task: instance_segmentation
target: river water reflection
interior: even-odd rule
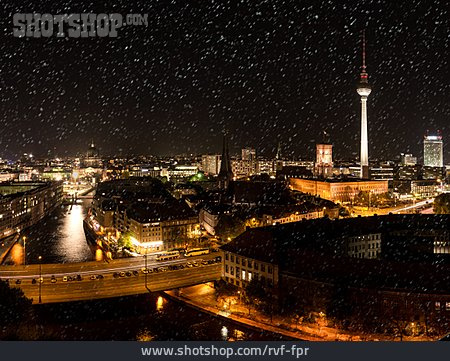
[[[60,207],[44,218],[36,225],[25,230],[21,235],[26,237],[25,246],[27,264],[38,263],[38,257],[42,256],[42,263],[72,263],[90,261],[94,260],[95,258],[92,248],[87,244],[83,229],[83,219],[86,215],[91,201],[84,199],[81,204],[77,204],[70,206],[65,205]],[[23,258],[24,242],[22,236],[19,244],[15,245],[11,251],[9,261],[15,264],[23,264],[24,260]]]

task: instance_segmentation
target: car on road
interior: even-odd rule
[[[166,267],[159,267],[158,270],[160,272],[164,272],[168,271],[168,268]]]
[[[53,275],[51,277],[51,283],[56,283],[57,281],[56,277]]]
[[[186,267],[190,268],[194,267],[193,266],[192,262],[187,262],[186,265]]]
[[[36,282],[38,281],[34,278],[33,278],[31,283],[34,284],[38,283]]]
[[[21,284],[21,280],[19,279],[17,279],[15,283],[17,284]]]
[[[104,278],[104,276],[100,274],[98,276],[97,274],[97,279],[100,280]]]
[[[140,273],[136,270],[133,270],[132,272],[134,276],[138,276],[139,274]]]
[[[199,264],[195,261],[193,262],[192,263],[193,267],[199,267]]]
[[[63,276],[63,277],[62,281],[65,282],[69,281],[68,280],[68,276]]]
[[[43,277],[40,277],[39,280],[40,283],[43,283],[44,281]]]
[[[141,268],[141,272],[144,274],[145,274],[149,273],[149,269],[148,269],[144,267],[145,268]]]
[[[125,271],[124,273],[123,271],[119,273],[120,278],[121,277],[125,277],[126,276]]]
[[[81,275],[79,273],[76,277],[77,282],[78,281],[82,281],[83,279]]]
[[[203,265],[208,265],[209,264],[207,260],[204,260],[200,263]]]
[[[95,275],[91,275],[90,278],[92,280],[97,280],[97,276]]]
[[[114,272],[113,277],[115,278],[119,278],[120,276],[121,275],[117,272]]]
[[[133,274],[129,271],[128,271],[125,273],[127,277],[133,276],[131,275]]]
[[[216,258],[215,256],[215,261],[217,262],[221,262],[222,258],[221,256],[217,256]]]

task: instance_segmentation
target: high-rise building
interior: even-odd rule
[[[409,154],[401,153],[401,165],[406,166],[415,166],[417,163],[417,157],[416,157],[411,154]]]
[[[357,86],[357,91],[361,98],[361,137],[360,158],[361,172],[360,177],[364,179],[368,179],[369,177],[368,144],[367,119],[367,99],[371,92],[371,87],[368,83],[368,75],[366,71],[365,54],[365,34],[363,31],[362,48],[362,70],[360,74],[360,80]]]
[[[439,133],[436,135],[428,135],[428,134],[424,136],[424,166],[429,167],[444,167],[443,158],[443,142],[442,137]]]
[[[243,148],[242,151],[242,160],[256,161],[256,150],[253,148]]]
[[[219,154],[214,154],[212,155],[202,155],[202,170],[206,173],[210,175],[218,175],[218,174],[220,170],[221,159],[221,155]]]
[[[316,144],[316,159],[315,170],[317,175],[323,177],[327,177],[332,175],[333,162],[332,159],[332,144]]]
[[[242,151],[242,156],[241,158],[243,166],[247,169],[248,176],[254,175],[257,174],[257,168],[258,162],[257,164],[256,150],[253,148],[243,148]]]

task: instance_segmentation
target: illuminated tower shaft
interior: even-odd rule
[[[360,152],[361,174],[361,178],[368,179],[369,177],[369,173],[368,150],[368,141],[367,118],[367,96],[361,96],[361,143]]]
[[[369,177],[368,143],[367,110],[367,99],[371,92],[371,87],[368,83],[368,74],[366,73],[365,54],[365,35],[363,31],[363,38],[362,59],[363,61],[362,66],[362,70],[360,76],[360,80],[357,87],[357,91],[361,98],[361,141],[360,158],[361,170],[360,177],[364,179],[368,179]]]

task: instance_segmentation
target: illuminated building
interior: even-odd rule
[[[103,166],[102,165],[102,161],[99,155],[99,152],[95,146],[94,142],[91,142],[91,143],[86,153],[86,155],[83,159],[83,165],[86,167],[91,167],[95,168]]]
[[[219,174],[221,161],[221,155],[219,154],[214,154],[212,155],[202,155],[202,169],[206,174],[210,175],[214,175],[214,176]]]
[[[328,177],[332,175],[333,168],[332,151],[332,144],[316,144],[316,162],[315,167],[316,175],[324,178]]]
[[[348,180],[334,179],[320,180],[312,179],[290,178],[289,181],[289,185],[292,190],[298,191],[316,196],[336,202],[346,203],[351,202],[362,191],[374,194],[380,194],[388,192],[388,180],[362,180],[356,179]]]
[[[253,148],[243,148],[241,152],[242,152],[242,161],[248,164],[248,170],[249,168],[248,174],[249,176],[257,174],[257,164],[258,166],[256,155],[256,150]]]
[[[0,185],[0,238],[8,236],[35,224],[47,215],[61,203],[63,196],[63,188],[61,182],[13,182],[11,183],[5,183]]]
[[[443,142],[442,137],[439,133],[438,135],[425,135],[423,143],[424,149],[424,167],[444,167],[443,158]]]
[[[416,157],[411,154],[409,154],[401,153],[401,164],[404,166],[415,166],[417,163],[417,157]]]
[[[138,253],[148,253],[155,252],[177,248],[184,248],[188,245],[191,246],[193,241],[198,235],[196,231],[199,229],[199,223],[197,215],[188,207],[184,201],[173,201],[169,203],[135,203],[121,212],[115,213],[116,222],[120,223],[119,218],[122,218],[122,222],[127,230],[131,233],[131,240],[135,247]]]

